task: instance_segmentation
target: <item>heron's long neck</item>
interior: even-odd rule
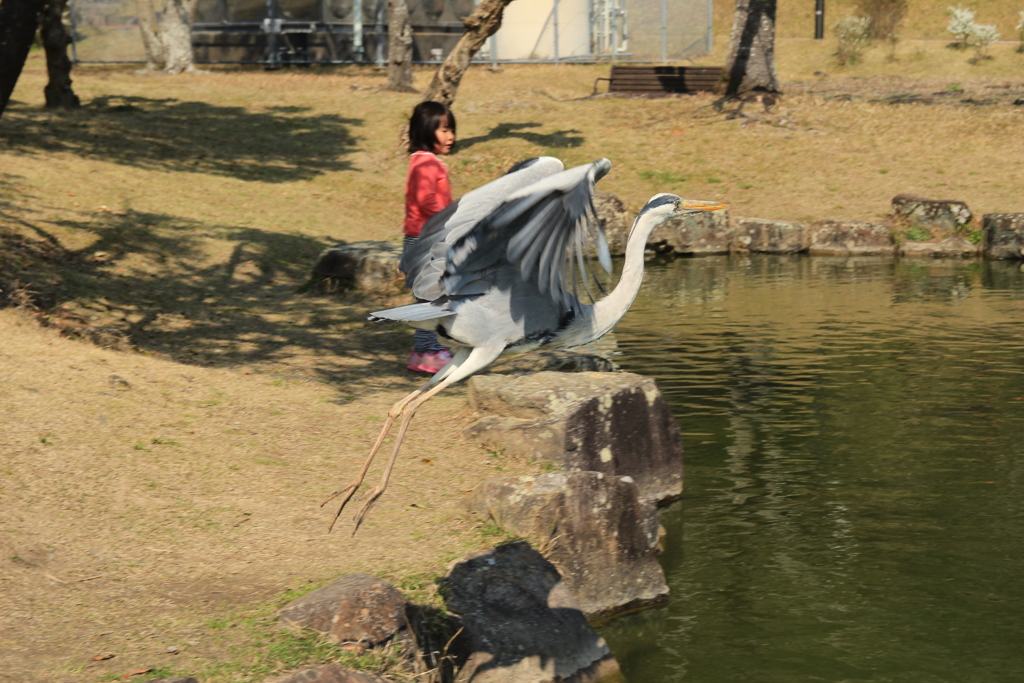
[[[654,220],[642,216],[629,234],[622,273],[616,286],[608,296],[593,305],[593,326],[598,338],[610,331],[631,306],[639,290],[643,277],[645,244],[649,235],[659,223]]]

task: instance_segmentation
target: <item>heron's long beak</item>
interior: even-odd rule
[[[702,212],[718,210],[726,208],[726,205],[721,203],[695,200],[683,200],[679,206],[679,210],[684,211]]]

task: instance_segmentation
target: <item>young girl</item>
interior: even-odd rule
[[[447,167],[438,156],[452,152],[455,144],[456,126],[455,117],[445,104],[427,100],[416,106],[409,122],[409,151],[411,155],[406,187],[406,204],[404,228],[406,250],[415,243],[425,222],[452,201]],[[440,344],[434,332],[416,329],[414,336],[414,347],[407,366],[410,370],[435,374],[452,358],[449,350]]]

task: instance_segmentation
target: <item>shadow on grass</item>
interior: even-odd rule
[[[186,364],[220,367],[246,366],[290,379],[318,380],[339,387],[339,400],[348,400],[367,390],[380,389],[379,378],[406,374],[394,357],[402,355],[411,342],[411,332],[404,326],[371,325],[364,320],[374,304],[355,294],[318,297],[296,293],[296,285],[306,279],[321,249],[334,244],[334,240],[227,225],[208,224],[169,215],[129,211],[99,214],[90,219],[53,222],[63,228],[92,233],[97,239],[85,249],[73,252],[55,243],[49,231],[27,219],[17,219],[18,230],[0,225],[0,306],[7,304],[13,288],[29,289],[41,319],[72,337],[80,337],[115,346],[126,341],[140,351],[158,354]],[[26,227],[36,231],[36,236],[26,237]]]
[[[150,170],[203,173],[267,182],[285,182],[308,179],[330,171],[353,170],[351,163],[343,158],[357,149],[357,140],[351,129],[362,125],[362,119],[349,119],[331,114],[310,115],[307,108],[291,106],[273,107],[266,111],[250,111],[242,107],[215,106],[204,102],[185,102],[176,100],[110,96],[97,98],[81,109],[59,115],[25,106],[9,107],[0,130],[0,147],[21,154],[68,152],[84,158],[98,159]]]
[[[542,127],[540,123],[503,123],[496,126],[484,135],[458,140],[458,146],[460,150],[464,150],[476,144],[492,140],[515,138],[521,139],[535,145],[547,148],[573,148],[578,147],[584,143],[585,139],[580,135],[581,131],[574,129],[558,131],[548,134],[542,134],[525,130],[528,129]]]

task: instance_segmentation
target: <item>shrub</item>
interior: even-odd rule
[[[975,14],[973,10],[960,7],[954,8],[949,6],[948,11],[951,18],[946,30],[955,38],[954,45],[961,49],[974,46],[976,53],[975,59],[980,60],[986,58],[985,52],[988,46],[999,39],[999,35],[995,25],[981,25],[974,21]]]
[[[960,7],[957,8],[949,7],[947,12],[951,17],[946,29],[954,38],[955,44],[963,50],[969,45],[969,41],[974,29],[978,25],[974,22],[975,12],[969,9]]]
[[[975,49],[976,53],[975,58],[979,60],[987,57],[986,52],[987,47],[999,39],[1000,35],[997,31],[995,25],[980,25],[976,24],[974,32],[970,39],[970,43]]]
[[[835,57],[840,65],[857,63],[865,47],[870,44],[870,20],[866,17],[848,15],[836,22],[833,29],[838,41],[837,51]]]

